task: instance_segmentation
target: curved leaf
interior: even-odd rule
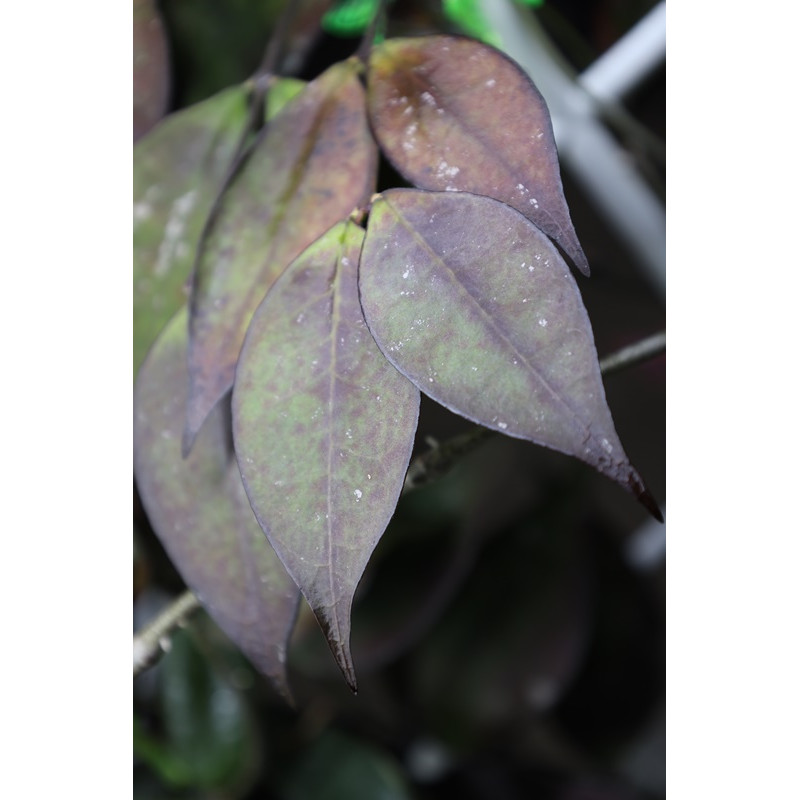
[[[224,196],[198,264],[192,295],[189,361],[191,383],[183,450],[188,453],[193,439],[211,408],[232,386],[237,357],[253,313],[271,285],[291,261],[325,231],[366,201],[374,188],[377,152],[367,126],[363,89],[358,78],[358,62],[350,61],[334,65],[314,81],[271,122],[244,168]]]
[[[247,118],[247,86],[243,85],[230,88],[194,106],[169,116],[135,146],[133,164],[133,240],[134,376],[160,331],[189,298],[187,286],[201,233],[214,200],[232,159]],[[268,116],[275,114],[304,84],[294,79],[277,79],[269,91]]]
[[[351,688],[356,684],[350,651],[350,614],[354,592],[371,554],[394,512],[411,454],[419,407],[419,392],[383,358],[366,328],[358,299],[357,264],[364,231],[351,222],[336,225],[292,263],[270,291],[256,313],[247,334],[237,369],[233,397],[233,427],[236,452],[247,492],[257,516],[280,558],[303,592],[327,636],[332,651]]]
[[[571,272],[549,239],[515,209],[487,197],[465,193],[436,193],[401,189],[384,192],[373,204],[361,260],[360,285],[364,315],[375,340],[388,359],[420,389],[446,407],[489,428],[578,457],[632,492],[658,517],[657,506],[624,453],[607,406],[590,323]]]
[[[492,47],[473,40],[447,36],[389,39],[371,51],[368,78],[368,107],[373,128],[383,151],[406,178],[423,189],[472,192],[496,198],[516,208],[552,238],[587,276],[589,265],[576,236],[563,192],[556,148],[549,113],[542,95],[517,64]]]
[[[151,524],[179,572],[212,617],[261,672],[268,676],[282,695],[290,698],[285,666],[287,641],[294,626],[299,593],[261,531],[250,507],[232,449],[229,406],[221,404],[205,427],[189,459],[182,459],[180,443],[186,399],[187,312],[185,308],[169,323],[144,362],[134,392],[134,468],[140,494]]]

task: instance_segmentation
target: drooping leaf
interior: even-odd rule
[[[606,401],[590,323],[572,274],[552,243],[536,226],[511,207],[487,197],[466,193],[438,193],[398,189],[387,191],[373,203],[360,266],[361,301],[367,324],[385,356],[422,391],[448,408],[487,427],[578,457],[634,493],[655,516],[660,517],[657,505],[630,464],[615,431]]]
[[[230,389],[239,352],[254,311],[276,278],[305,247],[367,200],[374,188],[377,150],[368,130],[363,89],[358,78],[358,62],[352,60],[334,65],[313,82],[277,115],[267,128],[243,170],[223,198],[216,221],[212,227],[196,272],[192,294],[189,361],[191,383],[183,450],[187,453],[195,436],[211,408]]]
[[[170,88],[170,69],[166,36],[161,16],[154,0],[134,0],[133,5],[133,138],[135,142],[150,130],[167,112]]]
[[[133,164],[133,239],[134,375],[161,330],[188,299],[187,284],[204,224],[242,133],[247,115],[247,87],[243,85],[230,88],[201,103],[169,116],[135,146]],[[293,79],[277,79],[270,88],[267,115],[274,115],[305,84]]]
[[[354,592],[370,556],[394,511],[410,459],[419,408],[419,392],[382,357],[365,325],[358,299],[357,264],[364,231],[353,223],[340,223],[309,247],[277,281],[253,317],[237,367],[233,398],[233,426],[235,447],[246,490],[258,518],[275,549],[307,599],[327,637],[334,656],[350,686],[355,690],[355,676],[350,651],[350,614]]]
[[[232,448],[229,403],[221,404],[209,420],[188,459],[182,459],[180,442],[186,401],[187,310],[183,309],[172,319],[145,360],[136,383],[134,401],[134,469],[141,498],[153,528],[182,577],[220,627],[285,697],[290,697],[285,668],[287,642],[294,625],[299,593],[260,529],[248,501]]]
[[[489,196],[513,206],[537,225],[564,250],[582,273],[589,275],[589,266],[573,227],[562,188],[556,147],[549,114],[541,94],[520,67],[499,51],[473,40],[447,36],[389,39],[371,51],[368,76],[368,102],[370,118],[381,148],[400,172],[419,188],[443,191],[466,191]]]

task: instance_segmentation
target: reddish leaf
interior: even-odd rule
[[[134,142],[145,134],[163,117],[167,110],[170,90],[170,78],[167,42],[163,24],[154,0],[134,0],[133,5],[133,134]]]
[[[239,358],[233,397],[233,427],[236,451],[248,495],[265,532],[316,614],[344,676],[355,691],[356,682],[350,651],[350,613],[355,590],[371,554],[394,512],[411,454],[419,406],[419,392],[384,359],[366,328],[358,299],[357,264],[364,231],[352,223],[340,223],[307,249],[279,278],[255,314]]]
[[[211,408],[232,386],[237,358],[253,313],[271,285],[291,261],[326,230],[366,201],[374,188],[377,151],[368,129],[363,89],[358,78],[358,63],[353,60],[330,67],[274,118],[257,145],[246,166],[225,195],[197,267],[192,297],[189,359],[191,386],[184,437],[184,452],[188,452],[193,439]]]
[[[381,148],[400,172],[421,189],[454,191],[461,190],[491,196],[516,208],[538,226],[562,248],[584,275],[589,275],[589,267],[573,227],[564,195],[550,118],[544,99],[525,73],[504,54],[478,41],[447,36],[390,39],[374,49],[369,62],[368,99],[370,118]]]
[[[653,499],[629,462],[618,439],[606,401],[589,320],[570,270],[548,238],[516,210],[494,199],[466,193],[435,193],[412,190],[389,190],[373,203],[360,266],[361,299],[367,323],[384,355],[421,390],[451,410],[488,427],[578,457],[633,492],[655,516],[661,516]]]
[[[286,698],[290,697],[285,665],[287,642],[294,625],[299,593],[263,534],[249,504],[233,452],[230,434],[230,408],[222,403],[208,421],[189,459],[182,459],[180,444],[186,401],[187,313],[185,307],[168,325],[145,360],[136,383],[134,403],[134,466],[138,487],[151,524],[179,572],[217,623]]]

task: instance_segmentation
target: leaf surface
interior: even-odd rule
[[[493,197],[518,209],[558,244],[584,274],[589,275],[589,267],[571,221],[563,191],[551,121],[544,99],[526,74],[512,60],[490,46],[469,39],[447,36],[389,39],[371,51],[368,76],[368,106],[373,129],[384,153],[407,179],[420,188],[443,191],[466,191]]]
[[[360,268],[361,300],[366,321],[380,349],[393,364],[427,395],[455,412],[492,429],[578,457],[634,493],[658,517],[657,506],[624,453],[607,406],[590,323],[573,276],[552,242],[533,224],[510,206],[481,195],[397,189],[384,192],[372,205]]]
[[[154,0],[134,0],[133,5],[133,134],[134,142],[148,132],[164,115],[168,108],[170,88],[170,76],[167,40],[161,15]]]
[[[133,244],[134,376],[160,331],[188,299],[188,282],[202,230],[219,188],[228,169],[247,117],[247,88],[243,85],[227,89],[203,102],[167,117],[135,145],[133,164]],[[270,89],[267,114],[271,116],[304,85],[301,81],[278,78]]]
[[[339,223],[305,251],[276,282],[254,316],[237,366],[233,398],[233,426],[235,446],[246,490],[258,518],[275,549],[307,599],[327,637],[333,653],[349,685],[355,690],[356,682],[350,651],[350,614],[354,592],[370,556],[394,512],[410,458],[419,410],[419,391],[384,359],[365,326],[358,298],[357,264],[364,231],[353,223]]]
[[[182,459],[180,442],[186,402],[187,313],[185,308],[175,316],[159,338],[142,366],[134,391],[134,468],[140,494],[152,526],[182,577],[220,627],[287,699],[289,695],[285,664],[287,642],[294,625],[299,593],[263,534],[247,499],[232,448],[229,405],[220,403],[187,459]]]
[[[210,409],[232,386],[236,362],[253,313],[276,278],[313,241],[367,200],[374,188],[377,150],[367,125],[364,92],[358,78],[358,63],[351,61],[335,64],[314,81],[271,121],[244,168],[225,195],[197,267],[191,305],[189,358],[191,385],[183,449],[186,453]]]

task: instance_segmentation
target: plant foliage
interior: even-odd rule
[[[356,587],[401,495],[414,441],[421,393],[485,427],[575,456],[630,491],[658,518],[658,507],[625,454],[606,403],[591,327],[567,259],[585,275],[590,273],[564,198],[550,120],[543,98],[519,67],[489,45],[467,38],[440,35],[383,41],[363,60],[354,56],[329,68],[307,85],[271,76],[266,110],[249,129],[248,110],[259,109],[259,80],[229,89],[158,124],[134,149],[135,476],[152,525],[182,576],[218,624],[287,697],[286,652],[300,592],[310,604],[350,687],[357,688],[350,646],[350,614]],[[379,151],[413,187],[376,189]]]

